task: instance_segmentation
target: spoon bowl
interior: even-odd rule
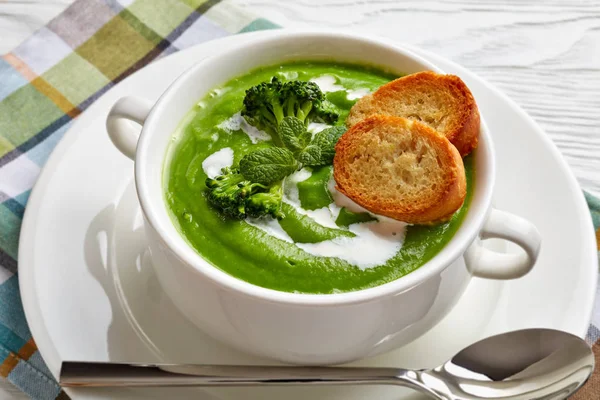
[[[567,398],[585,383],[594,370],[594,356],[592,350],[581,338],[565,332],[548,329],[529,329],[505,333],[484,339],[465,348],[436,369],[412,370],[397,368],[258,366],[168,364],[128,364],[85,362],[63,362],[60,375],[60,385],[67,387],[79,387],[180,386],[236,386],[348,384],[386,384],[410,387],[438,400],[555,400]]]
[[[434,369],[421,372],[420,379],[428,388],[439,394],[441,399],[451,398],[462,399],[564,399],[581,387],[594,370],[594,356],[589,346],[579,337],[560,331],[545,329],[530,329],[510,332],[484,339],[464,349],[443,365]],[[452,397],[442,397],[450,393]]]

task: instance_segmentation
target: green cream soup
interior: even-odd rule
[[[473,155],[464,159],[468,189],[466,203],[448,222],[433,226],[411,226],[361,212],[334,190],[331,166],[303,169],[284,179],[283,219],[277,220],[270,217],[241,220],[225,217],[207,201],[205,181],[208,175],[214,176],[223,166],[236,165],[243,156],[253,150],[274,146],[269,135],[247,124],[240,115],[246,89],[276,76],[283,81],[295,79],[316,81],[341,116],[336,124],[343,125],[349,110],[359,97],[397,77],[378,70],[366,67],[336,63],[295,62],[279,66],[261,68],[235,79],[209,93],[190,113],[190,122],[177,134],[165,167],[165,183],[166,201],[176,225],[185,239],[208,262],[229,274],[252,284],[281,291],[307,293],[334,293],[360,290],[383,284],[399,278],[417,269],[437,254],[452,238],[464,217],[471,198],[473,186]],[[311,124],[308,130],[317,131],[324,126]]]

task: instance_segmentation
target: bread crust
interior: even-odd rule
[[[474,98],[467,86],[458,76],[438,74],[431,71],[424,71],[399,78],[380,87],[377,91],[360,99],[351,109],[346,122],[348,128],[372,115],[394,115],[419,121],[441,132],[458,149],[460,154],[464,157],[477,147],[480,128],[480,114]]]
[[[333,164],[336,189],[370,212],[414,224],[429,224],[447,220],[463,203],[466,196],[466,178],[462,158],[458,151],[445,137],[423,123],[400,117],[380,115],[373,115],[353,125],[338,141]],[[429,169],[425,175],[421,173],[413,178],[427,183],[423,190],[404,181],[404,171],[423,171],[421,164],[424,156],[428,162]]]

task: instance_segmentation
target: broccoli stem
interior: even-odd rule
[[[298,111],[298,118],[307,124],[308,124],[309,121],[308,121],[307,117],[312,109],[313,107],[313,103],[311,102],[304,102]]]
[[[261,110],[261,113],[264,118],[271,124],[274,126],[278,126],[278,122],[268,110]]]
[[[296,101],[295,98],[291,98],[286,101],[287,106],[286,109],[287,116],[294,116],[295,114]]]
[[[277,102],[273,102],[275,103],[272,103],[273,114],[275,115],[276,119],[276,126],[278,127],[285,115],[284,116],[284,111],[282,105]]]

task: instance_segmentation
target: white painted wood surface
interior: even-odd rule
[[[418,46],[446,57],[474,71],[501,89],[524,108],[544,128],[561,150],[584,188],[600,195],[600,0],[417,0],[403,1],[381,0],[369,1],[327,0],[230,0],[246,9],[284,26],[301,27],[309,26],[343,28],[377,34]],[[33,32],[63,10],[73,0],[0,0],[0,53],[8,52]],[[0,398],[22,398],[11,386],[0,381]]]

